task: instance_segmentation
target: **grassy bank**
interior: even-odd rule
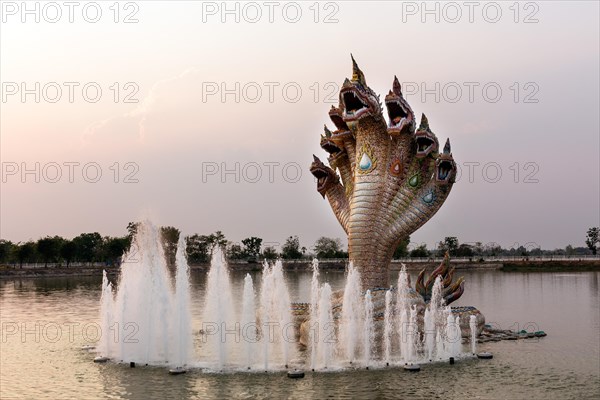
[[[508,262],[504,262],[501,270],[507,272],[570,272],[593,271],[600,271],[600,260],[586,260],[578,261],[572,260],[574,261],[530,261]]]

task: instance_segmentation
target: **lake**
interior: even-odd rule
[[[410,373],[398,368],[307,373],[305,379],[291,380],[284,372],[262,373],[208,373],[198,369],[179,376],[168,375],[166,368],[92,363],[95,353],[82,350],[82,345],[91,344],[97,332],[101,277],[42,278],[0,281],[0,320],[2,327],[2,339],[0,343],[0,398],[52,399],[81,398],[133,399],[164,398],[396,398],[404,399],[459,398],[488,399],[592,399],[600,397],[600,339],[599,272],[530,273],[493,271],[456,271],[466,279],[465,293],[454,305],[474,305],[485,315],[487,323],[503,329],[543,330],[549,335],[545,338],[483,343],[477,349],[494,353],[493,360],[464,359],[453,365],[442,363],[423,365],[419,373]],[[204,272],[192,272],[192,310],[194,331],[199,329],[206,276]],[[286,278],[293,301],[308,301],[311,275],[303,272],[288,272]],[[321,271],[321,281],[329,282],[334,290],[344,288],[344,273]],[[232,273],[233,293],[241,293],[244,274]],[[260,272],[254,278],[259,282]]]

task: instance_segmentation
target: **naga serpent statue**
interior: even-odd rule
[[[349,258],[360,273],[363,288],[389,288],[389,268],[394,251],[400,243],[432,217],[445,201],[455,181],[456,169],[448,140],[440,154],[438,140],[430,128],[427,118],[423,114],[417,130],[413,111],[403,96],[398,78],[394,78],[392,89],[384,99],[389,119],[386,124],[379,96],[367,85],[364,75],[352,56],[353,69],[352,80],[345,79],[339,94],[339,107],[332,106],[329,116],[336,128],[332,133],[325,125],[325,134],[321,136],[321,147],[329,154],[327,166],[315,156],[310,170],[317,180],[317,190],[327,200],[348,237]],[[440,275],[443,279],[447,304],[461,296],[463,289],[462,279],[452,282],[453,270],[449,268],[447,259],[424,283],[424,270],[419,276],[415,289],[427,302],[436,276]]]

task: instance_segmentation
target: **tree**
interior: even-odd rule
[[[483,254],[487,256],[491,256],[494,257],[502,255],[504,251],[503,250],[501,246],[496,243],[489,243],[484,246]]]
[[[410,242],[410,236],[407,237],[401,241],[395,250],[393,257],[395,259],[407,257],[409,253],[408,250],[408,246]]]
[[[341,249],[341,243],[339,238],[321,237],[316,241],[313,249],[316,257],[320,259],[335,258],[340,258],[343,252]]]
[[[208,236],[211,247],[215,245],[220,245],[218,246],[225,247],[227,244],[227,240],[224,234],[220,231],[218,231]]]
[[[205,263],[209,261],[210,259],[213,242],[213,240],[210,236],[194,234],[185,238],[186,244],[186,251],[189,263],[192,264]]]
[[[19,263],[21,269],[24,262],[31,262],[35,260],[36,253],[37,251],[35,242],[29,241],[25,243],[17,245],[16,253],[17,259]]]
[[[541,249],[542,248],[538,247],[530,250],[529,253],[532,256],[541,256],[543,254]]]
[[[8,241],[3,239],[1,240],[0,241],[0,263],[8,263],[11,255],[13,251],[14,244],[10,241]]]
[[[45,264],[46,268],[49,262],[56,262],[58,258],[63,239],[58,236],[51,237],[47,236],[43,238],[40,238],[37,242],[37,250]]]
[[[302,258],[302,253],[300,250],[300,244],[298,236],[291,236],[286,239],[286,241],[282,247],[282,250],[281,254],[282,258],[287,259],[298,259]]]
[[[66,266],[69,267],[70,264],[73,260],[77,252],[77,247],[75,243],[71,240],[65,240],[62,244],[59,251],[60,255],[61,258],[66,262]]]
[[[572,245],[567,245],[565,248],[565,252],[567,256],[571,256],[575,254],[575,253],[574,249]]]
[[[600,227],[593,227],[588,229],[586,238],[585,242],[587,246],[592,252],[593,256],[597,254],[597,246],[596,246],[600,241]]]
[[[131,239],[137,234],[137,230],[140,223],[138,222],[129,222],[126,229],[127,229],[128,233],[128,237]]]
[[[454,252],[457,257],[472,257],[474,254],[473,248],[471,245],[463,243],[459,245],[458,249]]]
[[[262,243],[262,239],[257,237],[252,237],[241,240],[243,245],[244,245],[243,254],[246,258],[254,259],[255,261],[259,257],[261,250]]]
[[[456,251],[459,247],[459,243],[457,237],[445,237],[444,242],[439,242],[438,247],[438,256],[443,256],[447,251],[452,256],[456,256]]]
[[[271,246],[267,246],[263,251],[262,256],[263,254],[263,258],[267,260],[275,260],[278,256],[278,254],[275,248]]]
[[[77,253],[75,258],[82,262],[92,262],[97,260],[102,251],[103,237],[97,232],[92,233],[83,233],[73,239],[73,241],[76,245],[77,249]]]
[[[227,252],[227,258],[231,260],[240,260],[244,258],[244,251],[243,251],[241,246],[237,244],[232,244],[228,247]]]
[[[168,268],[174,268],[176,261],[176,255],[180,233],[179,229],[170,226],[162,227],[161,226],[160,231],[161,241],[165,255],[166,260]]]
[[[510,248],[512,249],[510,250],[512,255],[521,256],[526,256],[528,255],[528,251],[527,250],[524,246],[520,245],[517,249]],[[561,248],[560,250],[562,254],[563,253],[564,255],[564,252]]]
[[[103,243],[103,259],[111,265],[119,264],[125,252],[129,249],[130,245],[130,238],[127,236],[123,237],[105,237]]]
[[[410,251],[410,257],[418,257],[420,258],[429,257],[429,252],[427,249],[426,244],[423,244]]]

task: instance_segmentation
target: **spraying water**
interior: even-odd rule
[[[384,324],[384,328],[383,337],[384,343],[383,347],[384,351],[384,360],[387,364],[391,361],[392,345],[393,321],[392,294],[392,290],[387,290],[385,296]]]
[[[424,347],[427,359],[431,362],[433,360],[435,345],[436,330],[435,323],[434,314],[428,306],[424,313]]]
[[[419,334],[418,336],[417,315],[417,309],[415,304],[410,309],[410,313],[408,329],[407,346],[407,355],[406,360],[410,362],[414,361],[418,350],[417,345]]]
[[[397,288],[397,314],[399,319],[398,326],[400,356],[406,361],[408,361],[409,349],[408,326],[409,322],[408,317],[409,291],[408,276],[405,265],[403,264],[399,274]]]
[[[191,354],[193,353],[191,332],[192,332],[191,324],[190,301],[189,268],[186,257],[184,239],[181,237],[179,241],[176,256],[176,267],[174,312],[175,320],[175,353],[172,359],[175,366],[183,367],[189,363]]]
[[[245,350],[245,362],[249,370],[254,362],[254,346],[257,338],[256,331],[256,321],[254,292],[253,281],[251,275],[247,273],[244,280],[241,322],[241,337]]]
[[[462,352],[462,337],[460,325],[460,317],[457,315],[455,318],[454,324],[455,336],[453,341],[454,349],[453,347],[453,352],[454,356],[459,356]]]
[[[360,275],[351,261],[348,266],[348,272],[343,296],[343,300],[341,318],[339,329],[340,335],[340,350],[345,357],[350,363],[354,362],[356,355],[356,349],[359,342],[359,337],[361,310],[361,288]]]
[[[319,285],[319,265],[316,259],[312,263],[312,273],[308,322],[310,357],[306,362],[316,369],[326,369],[343,361],[354,362],[359,355],[367,368],[373,363],[380,348],[375,339],[374,307],[383,300],[380,296],[385,295],[382,329],[381,359],[388,363],[395,359],[410,363],[426,359],[456,357],[462,350],[459,317],[455,317],[443,301],[443,284],[440,277],[435,279],[430,302],[425,308],[422,349],[418,324],[418,311],[405,266],[400,270],[396,295],[391,291],[362,292],[360,276],[353,264],[349,264],[339,319],[334,319],[334,296],[329,284]],[[141,223],[133,240],[131,250],[124,256],[119,284],[114,289],[105,272],[103,276],[100,315],[101,328],[104,335],[98,344],[99,354],[122,361],[161,365],[168,364],[179,368],[190,364],[194,353],[191,332],[189,268],[185,255],[185,243],[180,239],[176,256],[175,285],[171,284],[159,231],[149,223]],[[202,358],[222,369],[228,366],[250,368],[262,362],[265,370],[288,367],[295,340],[290,297],[280,259],[272,265],[264,262],[262,281],[257,303],[252,277],[248,274],[244,277],[240,319],[236,317],[229,271],[221,247],[214,247],[207,279],[202,321]],[[476,352],[476,316],[471,316],[469,323],[471,331],[471,352]],[[243,340],[233,343],[229,340],[234,334]],[[136,341],[129,340],[134,333]]]
[[[283,266],[281,260],[277,260],[273,266],[270,266],[265,262],[263,266],[263,280],[261,290],[261,321],[264,364],[266,370],[268,371],[271,354],[272,352],[275,359],[277,355],[271,350],[271,343],[278,343],[280,352],[279,357],[283,365],[287,366],[289,362],[290,344],[294,342],[294,337],[291,313],[291,302],[289,292],[283,274]]]
[[[100,319],[104,337],[99,346],[99,350],[103,356],[114,358],[118,361],[162,365],[166,363],[173,365],[183,365],[188,362],[191,349],[191,329],[189,323],[189,294],[187,272],[187,264],[183,256],[183,247],[181,241],[178,248],[176,290],[171,287],[159,230],[148,221],[139,224],[130,248],[122,259],[120,279],[114,299],[111,286],[105,274],[103,282]]]
[[[438,276],[435,280],[432,292],[432,296],[424,314],[425,344],[425,350],[427,355],[427,359],[432,361],[434,357],[442,358],[443,354],[443,344],[441,328],[444,324],[443,317],[443,305],[444,301],[442,295],[442,291],[443,289],[441,277]]]
[[[271,321],[273,308],[272,301],[273,283],[270,274],[270,267],[267,261],[264,261],[263,266],[262,279],[262,283],[260,295],[260,304],[261,310],[260,314],[261,326],[261,339],[263,350],[263,363],[265,371],[267,371],[269,367],[270,345],[268,327],[267,323]]]
[[[476,353],[477,330],[476,316],[475,315],[471,315],[469,321],[470,330],[471,338],[471,351],[474,356]]]
[[[312,262],[311,296],[310,299],[309,331],[309,342],[311,345],[311,368],[315,370],[316,364],[316,350],[317,345],[316,341],[317,339],[314,331],[318,319],[317,315],[318,311],[319,295],[319,262],[315,257]]]
[[[450,307],[447,307],[445,311],[447,315],[446,322],[444,340],[444,357],[454,357],[457,355],[456,350],[456,340],[460,341],[460,333],[457,334],[457,328],[455,324],[455,320],[452,314]]]
[[[212,360],[216,354],[218,368],[223,368],[228,359],[228,345],[227,340],[224,340],[222,333],[233,328],[236,320],[234,313],[233,299],[228,268],[222,250],[220,246],[214,246],[211,261],[211,265],[207,279],[207,286],[202,328],[205,334],[204,338],[207,350],[212,351],[211,356]]]
[[[106,271],[103,271],[102,290],[100,312],[100,325],[102,336],[102,338],[99,344],[98,349],[99,353],[104,355],[107,357],[115,356],[115,350],[113,344],[113,338],[110,332],[110,330],[114,322],[114,298],[112,290],[112,284],[109,282]]]
[[[364,354],[364,362],[367,367],[369,366],[372,355],[372,344],[374,340],[373,306],[371,291],[367,290],[365,294],[364,301],[365,316],[364,325],[364,334],[363,338],[364,342],[363,346]]]
[[[324,283],[320,291],[320,299],[318,307],[317,325],[318,333],[316,340],[318,342],[315,356],[313,357],[319,359],[318,367],[326,369],[331,365],[331,359],[333,355],[333,346],[335,342],[334,338],[335,328],[334,324],[331,300],[332,291],[329,283]]]

